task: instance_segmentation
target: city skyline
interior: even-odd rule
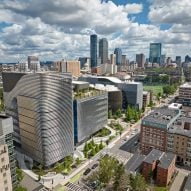
[[[39,56],[41,60],[60,60],[60,58],[73,59],[84,56],[89,57],[90,48],[89,36],[94,33],[98,35],[98,40],[102,38],[107,38],[109,47],[109,54],[113,52],[115,48],[121,48],[123,53],[131,60],[135,58],[136,54],[144,53],[148,58],[149,54],[149,43],[163,43],[163,48],[162,53],[175,59],[176,56],[183,56],[190,54],[191,46],[189,43],[191,39],[190,27],[191,23],[190,17],[191,17],[189,2],[188,0],[183,0],[180,2],[177,0],[171,0],[167,3],[165,0],[129,0],[128,2],[124,0],[103,1],[97,0],[84,0],[76,1],[72,0],[54,1],[48,0],[36,1],[38,0],[31,1],[29,0],[25,1],[17,0],[13,1],[9,0],[1,0],[0,11],[0,41],[1,43],[0,48],[1,62],[16,62],[23,59],[28,55],[35,55]]]

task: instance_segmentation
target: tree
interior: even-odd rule
[[[100,149],[99,150],[99,145],[97,143],[95,147],[95,152],[98,153]]]
[[[20,185],[14,190],[17,191],[26,191],[28,190]]]
[[[126,191],[129,183],[129,179],[126,173],[125,174],[125,170],[123,164],[119,164],[116,169],[115,172],[114,178],[113,189],[116,191]]]
[[[99,178],[99,182],[104,184],[108,184],[114,175],[115,173],[115,171],[117,167],[118,161],[115,159],[109,156],[105,156],[107,157],[103,157],[100,161],[99,169],[98,172]]]
[[[76,158],[76,164],[79,165],[81,164],[81,160],[78,158]]]
[[[135,176],[132,175],[130,178],[130,185],[133,191],[146,191],[147,187],[147,185],[144,178],[141,174],[138,174]]]
[[[122,113],[120,109],[118,109],[115,114],[117,117],[118,118],[122,117]]]
[[[94,146],[91,150],[90,155],[93,156],[97,153],[96,152]]]
[[[84,148],[84,152],[88,152],[89,150],[89,146],[86,141]]]
[[[108,118],[111,119],[112,117],[112,110],[109,110],[108,113]]]
[[[21,182],[24,177],[23,173],[21,169],[17,168],[16,170],[17,178],[18,182]]]
[[[104,147],[102,139],[99,145],[99,150],[102,150]]]

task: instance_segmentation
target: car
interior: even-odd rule
[[[84,175],[88,175],[90,173],[91,169],[89,168],[87,168],[83,174]]]
[[[138,143],[138,141],[135,141],[134,143],[135,147]]]
[[[93,169],[94,169],[98,167],[98,163],[96,163],[90,168]]]

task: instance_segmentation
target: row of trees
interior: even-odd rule
[[[136,122],[141,118],[142,111],[140,110],[138,110],[132,107],[128,106],[128,107],[125,114],[125,121],[128,122],[132,121],[132,120]]]
[[[105,187],[106,188],[110,190],[117,191],[125,191],[129,188],[133,191],[145,191],[147,187],[147,185],[143,177],[139,174],[135,176],[129,176],[125,171],[124,165],[114,158],[109,156],[107,156],[102,158],[101,157],[99,168],[97,171],[93,172],[91,176],[90,177],[89,176],[87,181],[92,182],[97,182],[100,190]]]
[[[175,93],[177,89],[177,85],[175,84],[171,85],[168,85],[163,87],[163,93],[168,95],[173,94]]]
[[[157,83],[158,84],[165,84],[170,83],[170,80],[169,75],[151,75],[153,76],[148,76],[144,79],[144,83],[149,84]]]
[[[122,117],[122,113],[121,109],[119,109],[114,113],[112,113],[112,110],[109,110],[108,114],[108,118],[111,119],[112,118],[117,119],[121,117]]]
[[[83,152],[85,157],[85,158],[89,158],[93,156],[105,147],[102,141],[101,140],[100,144],[96,144],[93,139],[88,143],[86,141]]]

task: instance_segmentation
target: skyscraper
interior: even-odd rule
[[[136,61],[138,65],[138,67],[143,68],[144,68],[145,60],[145,55],[143,54],[136,54]]]
[[[122,50],[119,48],[115,48],[114,53],[116,56],[116,65],[120,66],[122,63]]]
[[[101,64],[106,64],[108,60],[108,42],[106,38],[102,38],[101,40],[100,38],[99,45],[99,57],[101,57]]]
[[[181,56],[176,56],[176,62],[177,66],[181,66]]]
[[[161,64],[161,51],[162,47],[161,43],[152,43],[150,44],[150,48],[149,61],[152,63],[156,63]]]
[[[6,72],[2,74],[6,112],[8,115],[13,117],[14,125],[14,140],[20,145],[23,152],[37,162],[46,167],[48,167],[64,158],[72,153],[74,148],[73,131],[73,117],[72,113],[73,109],[72,100],[72,79],[70,74],[49,72],[31,73],[17,73]]]
[[[90,54],[91,64],[91,68],[96,67],[97,67],[97,36],[98,35],[94,34],[90,36]]]

